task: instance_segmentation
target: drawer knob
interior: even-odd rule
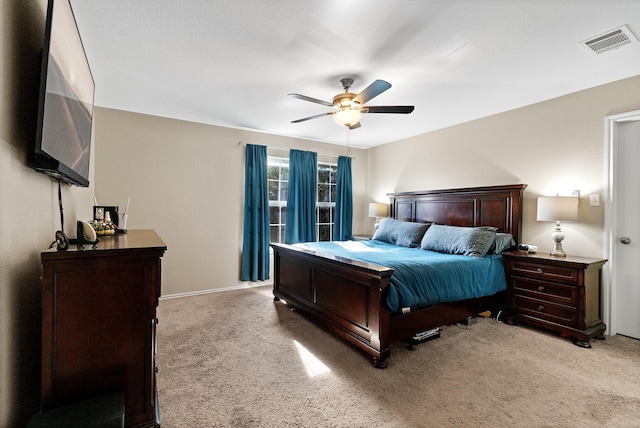
[[[538,311],[542,311],[541,312],[545,310],[543,309],[545,309],[543,305],[539,305],[538,307]]]
[[[541,286],[538,286],[537,290],[540,292],[544,291],[544,286],[540,285]]]
[[[539,273],[543,273],[543,269],[541,268],[537,268],[537,272]]]

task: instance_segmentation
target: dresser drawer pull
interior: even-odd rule
[[[539,305],[537,309],[541,312],[544,311],[545,307],[543,305]]]
[[[537,268],[537,272],[539,273],[543,273],[543,269],[541,268]]]
[[[544,286],[540,285],[541,286],[538,286],[537,290],[540,292],[544,291]]]

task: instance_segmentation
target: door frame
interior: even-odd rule
[[[603,269],[604,299],[603,312],[604,321],[607,327],[607,334],[612,335],[617,334],[617,321],[613,315],[616,311],[616,279],[618,269],[617,260],[617,248],[618,226],[617,222],[618,206],[618,177],[616,173],[619,165],[618,158],[618,125],[623,122],[636,121],[640,120],[640,110],[628,112],[605,117],[605,129],[606,149],[605,160],[606,164],[605,173],[606,173],[604,194],[605,224],[604,236],[605,246],[605,256],[608,260]]]

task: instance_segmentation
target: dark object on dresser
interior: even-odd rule
[[[491,296],[455,302],[445,303],[418,309],[402,314],[391,314],[385,303],[386,292],[393,270],[383,266],[340,258],[320,255],[284,244],[272,244],[274,251],[274,300],[283,299],[289,304],[310,314],[325,327],[369,355],[375,367],[384,368],[390,355],[390,342],[407,340],[418,333],[448,324],[453,324],[470,316],[489,310],[495,310],[505,303],[505,291]],[[389,194],[391,201],[391,217],[398,220],[458,226],[496,226],[499,232],[512,233],[517,245],[520,236],[522,213],[522,197],[526,184],[399,193]]]
[[[608,260],[569,256],[562,258],[552,257],[546,254],[529,254],[522,252],[508,252],[503,254],[507,276],[507,301],[506,322],[512,324],[518,321],[555,331],[564,337],[572,338],[576,345],[589,349],[591,338],[602,339],[606,327],[602,320],[602,267]]]
[[[153,230],[133,230],[126,234],[103,239],[96,249],[80,250],[73,248],[63,252],[52,250],[42,253],[43,274],[42,305],[42,368],[41,401],[43,411],[67,405],[119,390],[125,391],[125,427],[159,427],[159,413],[156,390],[155,340],[156,316],[161,284],[161,259],[167,246]]]

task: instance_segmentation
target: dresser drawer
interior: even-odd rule
[[[522,295],[515,295],[514,298],[515,309],[523,315],[529,315],[541,319],[571,327],[577,326],[577,310],[574,308],[556,304]]]
[[[509,260],[509,267],[508,267],[512,274],[526,275],[530,277],[543,279],[545,280],[560,281],[574,284],[578,284],[578,269],[570,267],[544,264],[540,264],[515,260]]]
[[[511,282],[510,287],[516,295],[524,295],[541,300],[558,303],[566,306],[577,307],[577,287],[575,286],[552,283],[530,278],[516,276],[512,276],[508,279]]]

